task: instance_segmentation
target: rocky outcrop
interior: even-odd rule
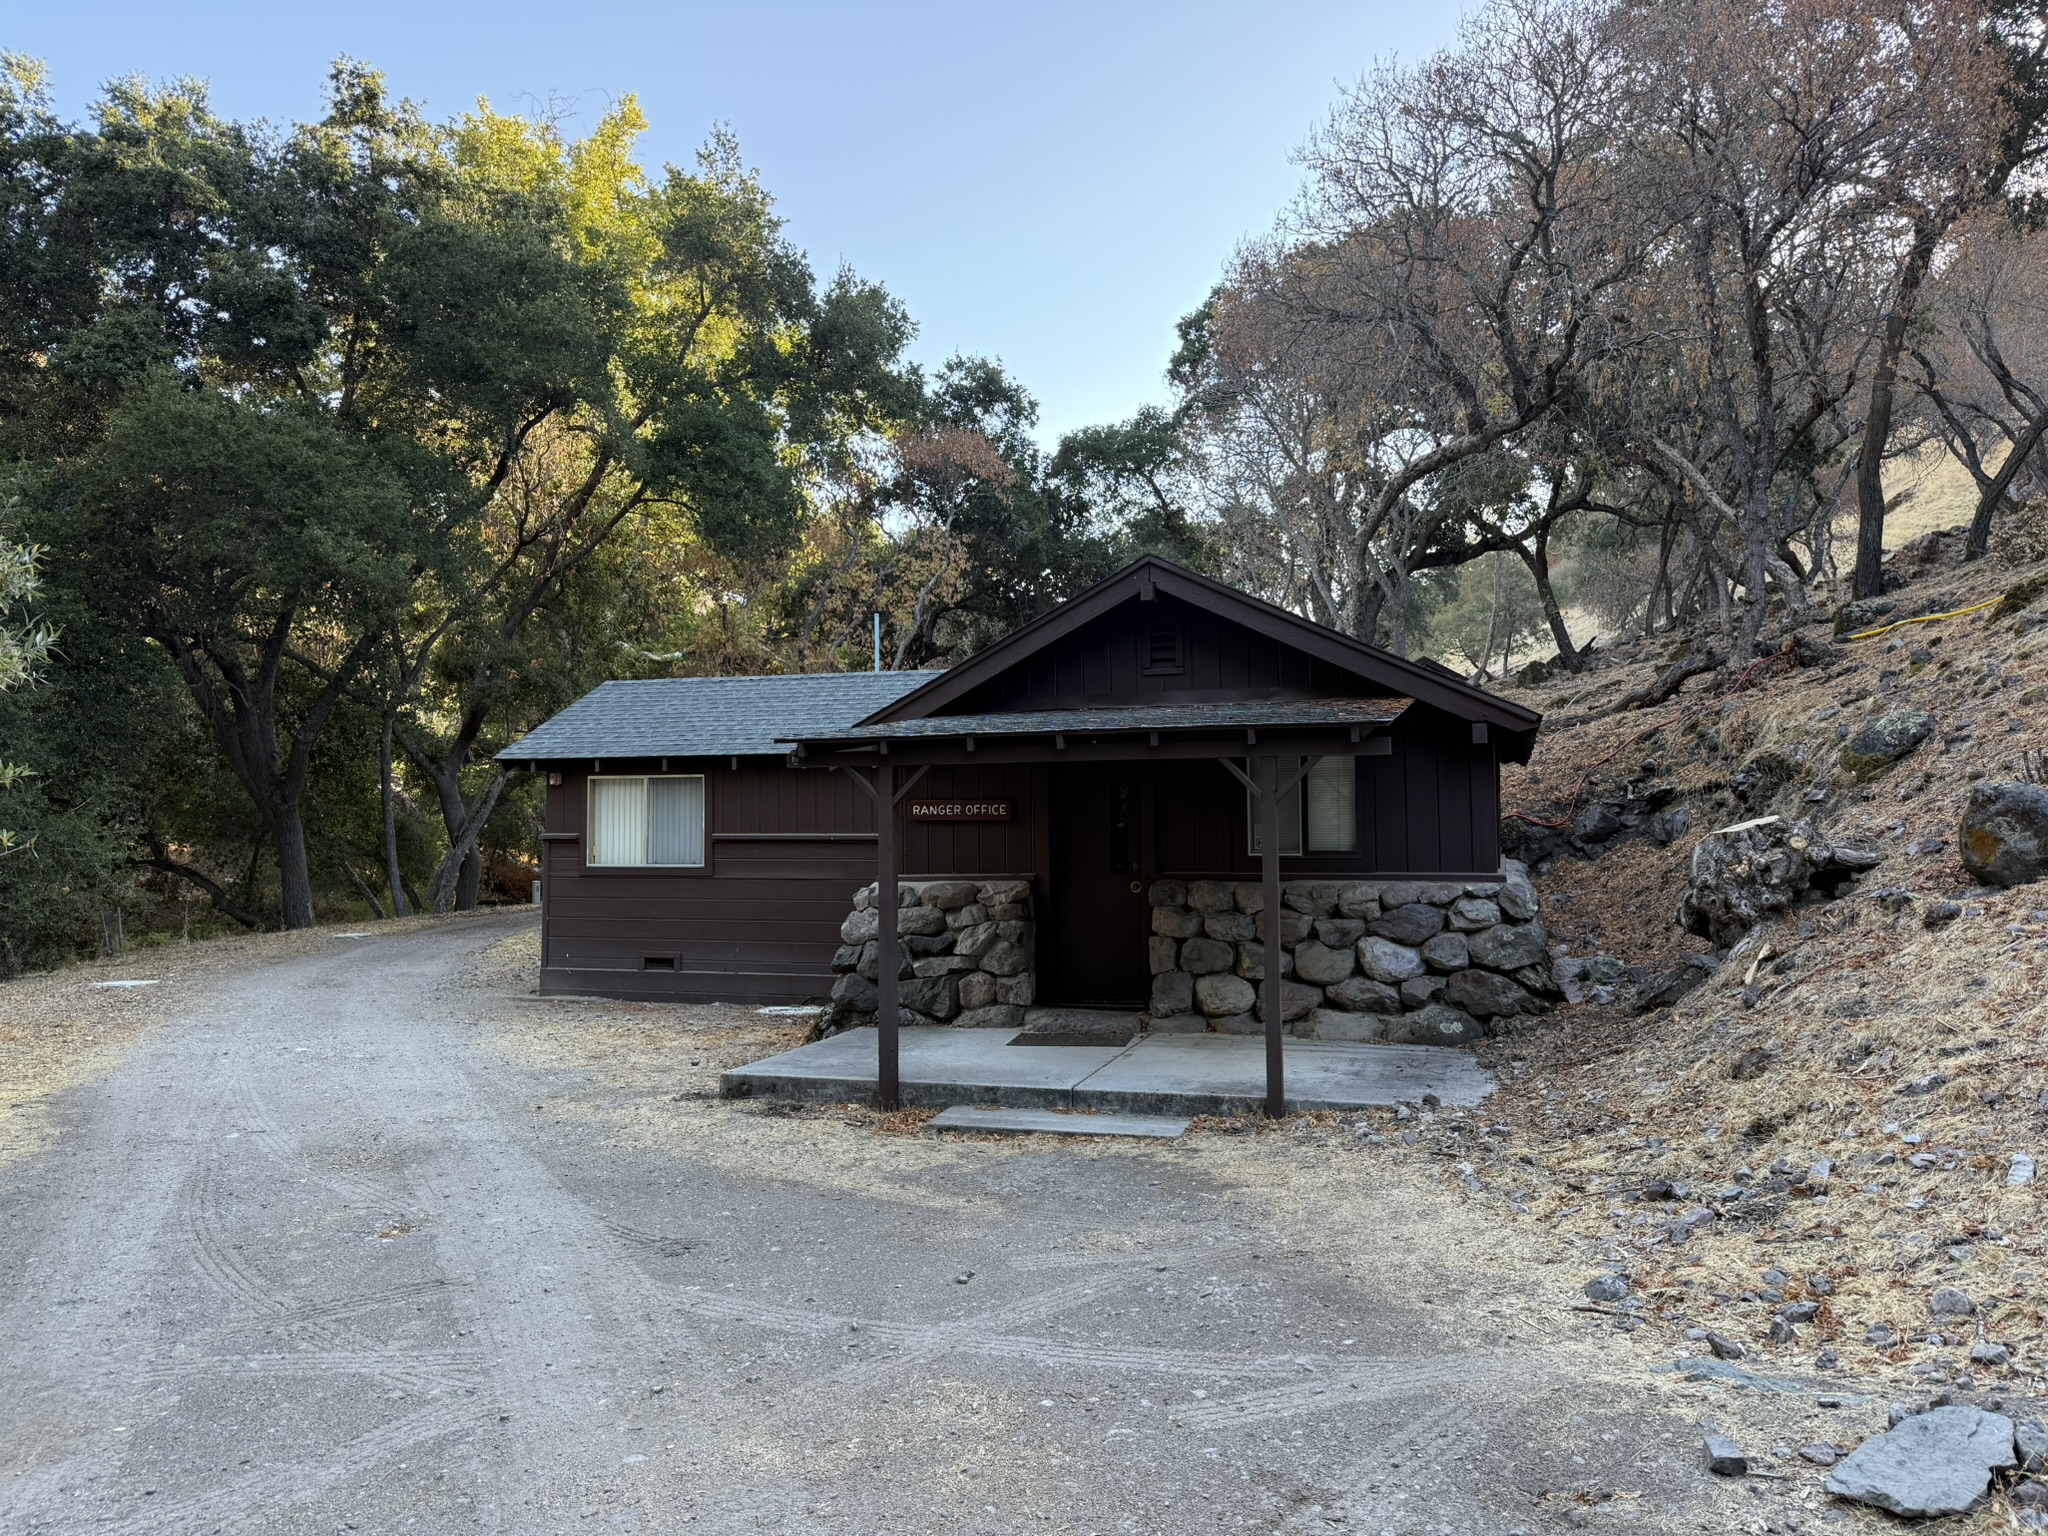
[[[905,1025],[949,1023],[967,1027],[1020,1028],[1024,1008],[1035,1001],[1036,933],[1027,881],[942,879],[901,882],[898,893],[898,961],[900,1020]],[[836,977],[823,1027],[829,1031],[872,1024],[879,999],[879,912],[874,884],[855,893],[852,911],[841,926],[842,945],[832,961]]]
[[[1830,898],[1851,879],[1881,861],[1877,853],[1831,841],[1805,819],[1794,822],[1771,816],[1716,830],[1703,837],[1692,852],[1690,884],[1676,915],[1682,927],[1723,947],[1735,943],[1762,922],[1779,917],[1813,893]]]
[[[1510,1031],[1516,1018],[1545,1010],[1557,993],[1536,894],[1524,866],[1510,860],[1496,881],[1286,881],[1278,923],[1268,923],[1258,882],[1160,880],[1151,887],[1152,1028],[1249,1032],[1262,1028],[1268,933],[1278,929],[1285,1020],[1294,1035],[1329,1040],[1456,1044]]]
[[[1890,1430],[1865,1440],[1832,1471],[1825,1485],[1828,1493],[1907,1517],[1934,1518],[1965,1513],[1987,1497],[1993,1472],[2017,1465],[2014,1421],[1972,1406],[1950,1405],[1907,1417]]]
[[[2048,873],[2048,790],[2030,783],[2002,781],[1977,784],[1972,790],[1960,822],[1958,841],[1962,865],[1973,878],[1986,885],[2008,887],[2033,882]]]

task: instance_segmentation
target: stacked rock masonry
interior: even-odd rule
[[[1517,1018],[1547,1010],[1557,993],[1546,934],[1525,866],[1509,859],[1499,880],[1470,882],[1372,881],[1291,881],[1283,884],[1280,932],[1284,1022],[1294,1036],[1331,1041],[1456,1044],[1513,1031]],[[1036,996],[1036,933],[1028,881],[947,879],[903,882],[899,888],[900,1022],[1016,1029]],[[1259,883],[1164,879],[1151,885],[1149,1028],[1155,1032],[1261,1032],[1264,1026],[1263,978],[1268,927]],[[827,1030],[872,1024],[877,1003],[879,913],[873,885],[858,892],[842,930]]]
[[[1511,1031],[1514,1018],[1546,1010],[1555,992],[1546,930],[1536,919],[1538,900],[1523,866],[1509,860],[1501,880],[1488,882],[1298,881],[1283,883],[1279,930],[1284,1020],[1293,1035],[1325,1040],[1449,1044]],[[1160,880],[1151,887],[1151,1029],[1251,1033],[1264,1029],[1263,971],[1269,927],[1258,882]]]
[[[899,884],[899,1021],[904,1025],[952,1024],[966,1027],[1021,1028],[1024,1008],[1035,1000],[1035,932],[1029,883],[1014,879],[983,880],[943,879]],[[854,909],[841,926],[842,945],[832,961],[836,979],[824,1025],[828,1031],[873,1024],[878,1001],[880,912],[876,904],[876,886],[871,884],[854,894]]]

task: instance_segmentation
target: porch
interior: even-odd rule
[[[1157,1115],[1248,1115],[1269,1106],[1268,1046],[1262,1037],[1209,1034],[1149,1034],[1125,1044],[1041,1045],[1005,1031],[943,1027],[904,1027],[896,1031],[899,1103],[914,1107],[985,1105]],[[1495,1086],[1489,1074],[1466,1052],[1433,1047],[1288,1041],[1286,1108],[1342,1112],[1416,1102],[1433,1093],[1446,1106],[1477,1106]],[[720,1091],[726,1098],[770,1097],[818,1102],[873,1102],[878,1092],[878,1037],[874,1028],[859,1028],[725,1072]]]

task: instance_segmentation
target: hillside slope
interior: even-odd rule
[[[1503,796],[1534,867],[1557,954],[1595,960],[1586,996],[1487,1048],[1508,1087],[1487,1106],[1488,1134],[1431,1116],[1421,1143],[1472,1163],[1467,1185],[1555,1228],[1599,1267],[1626,1270],[1632,1301],[1606,1312],[1643,1348],[1685,1361],[1709,1355],[1705,1330],[1746,1353],[1746,1371],[1833,1371],[1897,1397],[2038,1397],[2044,1360],[2042,1187],[2021,1181],[2048,1151],[2048,882],[1998,892],[1975,885],[1956,856],[1957,819],[1973,782],[2019,776],[2048,737],[2048,517],[2008,531],[1993,559],[1962,565],[1959,531],[1930,536],[1894,556],[1893,611],[1860,622],[1889,632],[1837,641],[1828,619],[1800,631],[1798,656],[1699,676],[1661,707],[1613,711],[1691,641],[1622,644],[1594,671],[1513,693],[1551,716],[1529,768],[1508,771]],[[1881,852],[1877,868],[1722,956],[1675,921],[1694,846],[1712,829],[1770,814],[1813,818],[1824,834]],[[1887,772],[1861,783],[1840,764],[1845,739],[1897,709],[1931,713],[1933,733]],[[1671,1004],[1644,997],[1692,955],[1704,982]],[[1931,1299],[1940,1286],[1964,1290],[1976,1312],[1937,1317]],[[1814,1301],[1812,1321],[1772,1329],[1784,1306]]]

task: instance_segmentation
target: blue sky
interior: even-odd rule
[[[0,25],[0,46],[45,59],[62,110],[82,114],[102,81],[127,74],[206,77],[220,111],[282,122],[316,115],[327,62],[345,52],[382,68],[394,88],[445,118],[485,95],[503,110],[552,98],[577,103],[584,123],[616,96],[636,91],[651,122],[643,158],[686,163],[712,123],[729,122],[821,274],[845,262],[902,297],[921,328],[915,354],[932,364],[957,351],[999,356],[1042,402],[1044,437],[1162,400],[1175,320],[1199,303],[1240,239],[1267,228],[1300,184],[1289,156],[1352,79],[1390,53],[1412,59],[1450,40],[1459,6],[1287,0],[1259,4],[1161,3],[736,5],[616,4],[242,4],[94,1],[13,10]]]

